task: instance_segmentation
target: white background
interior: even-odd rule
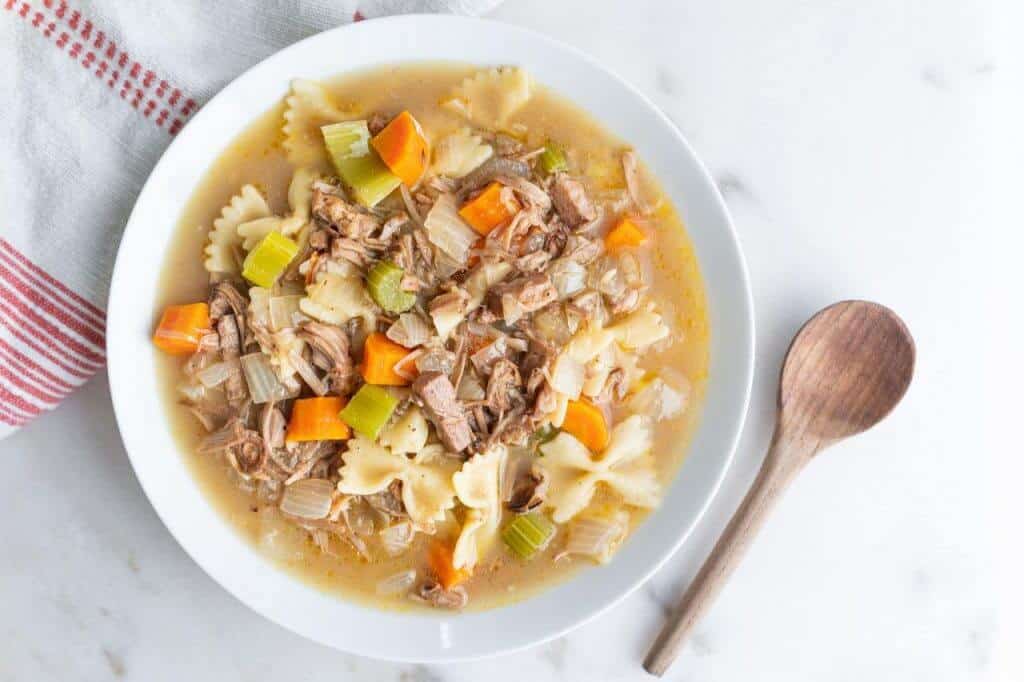
[[[674,597],[694,573],[753,477],[770,433],[777,367],[790,337],[807,316],[836,299],[868,297],[901,313],[918,341],[918,374],[902,406],[881,426],[820,456],[796,483],[668,677],[705,682],[1024,679],[1022,618],[1021,443],[1015,436],[1024,417],[1020,374],[1021,258],[1021,141],[1019,18],[988,3],[948,0],[748,0],[555,3],[542,0],[508,0],[493,16],[534,28],[588,51],[650,96],[680,127],[721,185],[739,231],[752,276],[758,327],[758,367],[748,428],[724,488],[690,542],[650,584],[593,623],[554,643],[503,658],[453,666],[397,666],[344,655],[307,642],[256,616],[213,583],[180,550],[142,496],[116,432],[105,377],[98,377],[56,410],[0,444],[0,680],[467,680],[642,680],[639,662]]]

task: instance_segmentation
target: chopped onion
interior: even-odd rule
[[[381,542],[385,552],[390,556],[397,556],[405,552],[409,547],[413,539],[415,532],[412,524],[408,521],[403,521],[384,528],[379,534]]]
[[[577,516],[569,526],[567,543],[564,550],[566,554],[586,556],[604,564],[609,560],[628,529],[629,514],[621,510],[610,517],[588,516]]]
[[[558,294],[559,300],[565,300],[586,287],[587,272],[583,265],[570,258],[560,258],[551,265],[548,271],[552,283]]]
[[[256,352],[240,358],[240,363],[248,385],[253,404],[261,404],[266,402],[283,400],[290,397],[288,389],[280,382],[269,361],[268,357],[262,353]]]
[[[299,280],[294,281],[288,280],[279,280],[274,291],[275,296],[285,297],[283,296],[297,295],[301,296],[305,294],[305,285]]]
[[[381,580],[376,587],[377,594],[384,596],[400,594],[409,590],[415,582],[417,574],[413,568],[408,570],[398,573]]]
[[[254,286],[249,289],[248,293],[250,300],[248,308],[249,318],[252,324],[263,327],[269,326],[269,313],[268,302],[270,298],[270,290],[259,286]]]
[[[412,348],[426,343],[432,335],[430,328],[421,316],[415,313],[403,313],[389,328],[386,333],[387,338],[407,348]]]
[[[476,268],[466,280],[465,288],[469,295],[469,311],[481,305],[487,292],[491,287],[505,279],[513,271],[513,266],[509,263],[502,261],[494,263],[485,263]]]
[[[585,369],[583,364],[573,358],[568,353],[563,352],[556,358],[549,381],[553,389],[573,399],[578,399],[582,390],[585,378]]]
[[[527,340],[510,336],[505,338],[509,348],[516,352],[520,352],[524,353],[528,351],[529,347],[529,343]]]
[[[500,359],[506,356],[507,350],[506,336],[500,336],[469,357],[471,361],[478,371],[485,373],[489,372],[491,367]]]
[[[468,321],[466,327],[467,331],[473,335],[493,340],[503,336],[503,332],[491,325],[472,321]]]
[[[314,479],[310,478],[298,481],[286,487],[280,503],[280,508],[284,513],[304,519],[320,519],[325,518],[330,510],[335,485],[330,481],[325,479]]]
[[[651,310],[637,310],[607,329],[613,333],[617,341],[627,348],[639,348],[648,346],[668,336],[670,331],[665,324],[661,315]]]
[[[360,504],[352,507],[344,512],[345,519],[349,528],[355,535],[366,537],[374,534],[376,529],[374,518],[377,513],[366,504]]]
[[[239,421],[234,419],[229,421],[223,427],[216,431],[210,433],[202,439],[196,449],[199,454],[211,454],[236,445],[244,439],[244,430]]]
[[[639,287],[645,285],[645,275],[640,262],[635,253],[628,251],[623,251],[619,256],[619,266],[623,276],[627,285],[635,287]]]
[[[676,416],[684,411],[688,402],[690,391],[690,385],[684,376],[673,382],[678,388],[671,386],[659,376],[650,381],[630,398],[628,405],[631,412],[648,416],[655,421],[671,418]]]
[[[485,399],[485,392],[482,384],[472,371],[464,372],[457,390],[457,399],[464,401],[476,401]]]
[[[197,377],[203,385],[208,388],[216,387],[228,379],[231,374],[240,369],[236,363],[224,361],[213,364],[197,372]]]
[[[542,337],[558,346],[564,345],[572,335],[568,322],[568,317],[561,305],[551,305],[537,312],[533,318],[534,325]]]
[[[622,295],[626,287],[624,279],[616,260],[613,256],[607,255],[594,262],[590,267],[587,280],[589,286],[607,296],[614,298]]]
[[[455,354],[449,351],[442,349],[435,349],[427,352],[416,359],[416,367],[420,373],[432,371],[439,371],[446,374],[451,374],[454,368],[455,358]]]
[[[442,339],[446,339],[457,326],[462,322],[465,317],[465,312],[457,310],[441,310],[430,314],[438,334]]]
[[[204,385],[187,382],[182,382],[177,387],[178,392],[190,402],[195,403],[202,401],[205,396],[206,391]]]
[[[502,313],[501,315],[506,325],[513,325],[527,313],[527,312],[518,298],[510,293],[503,293],[500,300]]]
[[[299,304],[303,296],[299,295],[273,296],[269,301],[269,308],[270,326],[273,331],[277,331],[295,325],[295,313],[301,314]]]
[[[416,377],[416,372],[412,371],[415,366],[415,360],[425,352],[421,347],[408,353],[393,366],[393,371],[399,376],[411,383]]]
[[[459,217],[454,194],[442,194],[437,199],[424,221],[428,234],[429,241],[459,264],[463,264],[467,262],[469,252],[480,236]]]

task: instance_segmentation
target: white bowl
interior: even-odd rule
[[[143,188],[125,230],[114,271],[108,307],[108,354],[110,387],[119,428],[134,469],[154,508],[180,544],[209,575],[254,610],[299,634],[341,650],[384,659],[430,662],[475,658],[518,649],[557,637],[603,612],[648,579],[685,540],[716,491],[732,457],[746,413],[752,377],[754,341],[752,301],[744,261],[724,203],[710,177],[677,129],[640,93],[578,51],[535,33],[492,21],[450,16],[424,15],[371,20],[327,31],[278,52],[236,79],[199,111],[168,148]],[[159,395],[150,340],[158,275],[184,205],[212,162],[252,118],[279,102],[292,77],[320,78],[379,64],[444,59],[486,65],[522,65],[540,82],[575,102],[635,148],[659,179],[682,216],[698,256],[706,287],[712,336],[710,376],[701,422],[681,471],[666,492],[662,506],[639,527],[608,566],[584,570],[566,582],[525,601],[491,611],[461,614],[397,613],[363,607],[317,591],[276,568],[247,545],[203,498],[174,442]]]

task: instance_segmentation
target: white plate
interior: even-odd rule
[[[120,431],[139,480],[160,517],[182,546],[209,575],[254,610],[295,632],[338,649],[384,659],[425,662],[475,658],[513,650],[552,639],[598,615],[638,587],[682,544],[712,498],[731,460],[747,408],[753,368],[753,310],[747,274],[734,230],[715,185],[677,129],[640,93],[579,52],[538,34],[500,23],[452,16],[405,16],[361,22],[313,36],[270,57],[235,80],[207,104],[181,132],[160,160],[142,191],[126,227],[114,272],[108,308],[109,382]],[[212,162],[251,119],[280,101],[292,77],[322,78],[379,64],[442,59],[486,65],[515,64],[526,68],[537,80],[574,101],[634,147],[653,170],[681,214],[697,252],[708,296],[712,337],[710,377],[701,424],[679,475],[666,492],[663,504],[634,533],[609,566],[581,571],[576,577],[525,602],[487,612],[460,614],[405,614],[369,609],[320,592],[285,574],[254,552],[202,497],[175,444],[160,400],[150,341],[159,271],[184,205]]]

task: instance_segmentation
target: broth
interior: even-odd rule
[[[179,401],[178,386],[183,359],[155,353],[156,370],[161,377],[168,416],[184,458],[208,501],[229,524],[268,559],[301,580],[342,597],[382,607],[400,609],[416,606],[405,596],[383,597],[375,591],[380,580],[417,564],[416,549],[392,560],[366,562],[336,538],[331,541],[332,554],[321,553],[304,531],[285,521],[274,507],[264,506],[254,495],[241,490],[223,458],[195,454],[196,445],[205,431]],[[655,454],[658,476],[664,488],[679,469],[697,421],[707,373],[709,333],[704,294],[698,264],[682,223],[665,197],[653,219],[656,248],[651,249],[652,293],[674,337],[686,339],[644,357],[640,365],[647,368],[672,367],[687,377],[693,388],[688,409],[679,417],[655,425]],[[282,150],[282,104],[261,115],[230,142],[208,172],[180,216],[177,236],[162,266],[157,311],[165,305],[206,299],[209,275],[203,268],[202,252],[210,225],[223,207],[245,182],[266,191],[272,211],[283,212],[286,207],[286,192],[293,169]],[[460,117],[437,106],[440,98],[475,68],[450,64],[415,64],[380,68],[327,81],[330,92],[355,116],[377,111],[396,112],[407,108],[433,136],[466,124]],[[619,156],[627,146],[569,102],[539,86],[528,103],[513,119],[526,126],[529,147],[557,138],[595,191],[624,185]],[[515,560],[497,546],[465,585],[472,596],[468,609],[490,608],[518,600],[568,577],[577,567],[594,565],[591,560],[569,557],[554,561],[560,545],[557,540],[530,562]],[[631,525],[641,522],[645,513],[631,509]]]

